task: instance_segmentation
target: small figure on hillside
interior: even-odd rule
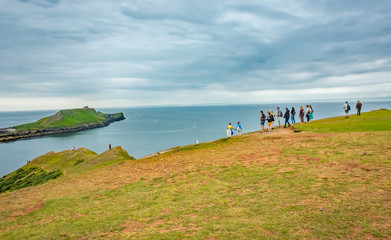
[[[351,109],[349,104],[348,101],[346,101],[343,107],[343,108],[345,112],[345,119],[349,118],[348,113],[350,110]]]
[[[306,105],[305,115],[307,119],[307,122],[310,122],[310,118],[311,108],[310,110],[309,105]]]
[[[274,126],[275,118],[276,117],[273,111],[271,111],[272,118],[272,122],[271,129],[274,129],[275,124]]]
[[[272,125],[274,121],[274,118],[271,112],[269,111],[268,110],[268,115],[266,119],[268,123],[268,132],[271,132],[272,128]]]
[[[304,110],[302,106],[300,106],[300,110],[299,114],[301,122],[302,124],[304,121]]]
[[[264,125],[266,120],[266,116],[261,109],[260,114],[260,121],[261,129],[261,133],[264,133]]]
[[[313,116],[314,111],[311,104],[310,106],[309,104],[310,112],[310,121],[313,120],[314,117]]]
[[[292,121],[291,119],[292,124],[295,124],[295,116],[296,112],[294,107],[292,107],[291,112],[291,117]]]
[[[111,144],[109,144],[109,150],[111,150]]]
[[[362,105],[360,102],[361,101],[357,101],[356,107],[357,111],[357,116],[360,116],[361,115],[361,111]]]
[[[286,108],[286,111],[284,115],[285,123],[284,128],[286,128],[286,127],[287,122],[290,128],[289,118],[290,120],[290,113],[288,108]]]
[[[72,148],[73,152],[75,150],[75,146],[73,146]]]
[[[227,136],[228,138],[233,136],[233,132],[234,128],[232,126],[230,122],[229,125],[227,127]]]
[[[238,133],[239,136],[241,136],[242,130],[242,125],[241,127],[240,121],[238,121],[236,129]]]
[[[280,123],[280,118],[283,117],[283,116],[282,112],[279,107],[277,107],[277,119],[279,124],[279,128],[281,124]]]

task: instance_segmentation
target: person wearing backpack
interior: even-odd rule
[[[284,115],[285,123],[284,128],[286,128],[286,124],[288,124],[290,128],[290,126],[291,126],[289,122],[290,116],[290,112],[288,108],[286,108],[286,111]]]
[[[292,121],[291,119],[292,123],[293,124],[297,123],[295,121],[295,116],[296,112],[294,107],[292,107],[291,112],[291,117]]]
[[[281,124],[280,121],[281,117],[283,117],[282,111],[281,111],[279,107],[277,107],[277,119],[279,124],[279,128]]]
[[[346,101],[343,107],[343,108],[345,112],[345,119],[349,118],[348,113],[350,110],[351,109],[349,104],[348,101]]]

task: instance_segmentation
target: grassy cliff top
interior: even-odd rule
[[[345,116],[342,116],[324,119],[312,121],[310,125],[309,123],[294,126],[296,131],[304,131],[321,132],[325,133],[330,132],[357,132],[380,131],[391,131],[391,110],[383,109],[362,113],[360,117],[355,114],[351,114],[348,119],[345,119]]]
[[[18,130],[39,130],[56,128],[69,127],[74,127],[81,126],[87,124],[101,124],[106,122],[110,114],[101,113],[92,108],[82,108],[78,109],[74,109],[62,110],[53,115],[39,120],[33,123],[25,124],[14,127]],[[122,113],[118,113],[111,116],[118,117]]]
[[[294,132],[290,129],[278,128],[270,133],[250,133],[238,137],[182,147],[154,157],[114,164],[59,178],[41,185],[0,194],[0,239],[162,239],[390,239],[391,185],[391,131],[334,132],[330,131],[326,133],[309,131]],[[302,126],[317,125],[316,130],[328,126],[330,120],[325,120],[323,127],[316,121]],[[359,123],[352,117],[343,122],[353,127]],[[385,122],[391,112],[383,116],[374,112],[380,118],[372,121]],[[69,161],[77,161],[71,157]],[[48,168],[52,163],[46,163]]]

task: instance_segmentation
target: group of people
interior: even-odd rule
[[[295,119],[296,111],[294,107],[292,107],[290,111],[288,108],[285,108],[285,112],[284,115],[278,106],[277,109],[277,115],[275,115],[273,111],[269,109],[269,110],[266,111],[266,115],[261,109],[260,114],[261,133],[264,133],[264,126],[267,121],[267,128],[269,132],[273,129],[274,129],[274,125],[275,117],[277,117],[278,125],[279,128],[281,125],[281,118],[284,118],[285,122],[284,124],[284,128],[291,126],[291,123],[295,125],[296,121]],[[313,109],[311,105],[306,105],[306,109],[304,109],[301,105],[300,108],[299,116],[302,123],[304,122],[304,115],[306,118],[307,122],[310,122],[313,118],[313,113],[314,113]]]
[[[227,129],[226,133],[228,138],[233,136],[234,132],[233,132],[234,130],[237,131],[239,136],[241,135],[242,131],[242,127],[240,123],[240,120],[237,124],[236,128],[233,127],[231,123],[229,123],[228,127],[227,125]]]
[[[346,101],[343,107],[343,108],[345,112],[345,119],[349,118],[348,114],[351,109],[350,105],[349,105],[348,101]],[[362,103],[358,100],[356,104],[357,116],[360,116],[361,114]]]

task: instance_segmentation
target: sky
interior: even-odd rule
[[[261,104],[272,102],[322,101],[391,99],[391,0],[362,1],[358,0],[301,1],[271,0],[188,1],[184,0],[134,0],[130,1],[110,0],[88,1],[64,0],[0,0],[0,111],[73,108],[86,106],[95,107],[122,107],[168,105]]]

